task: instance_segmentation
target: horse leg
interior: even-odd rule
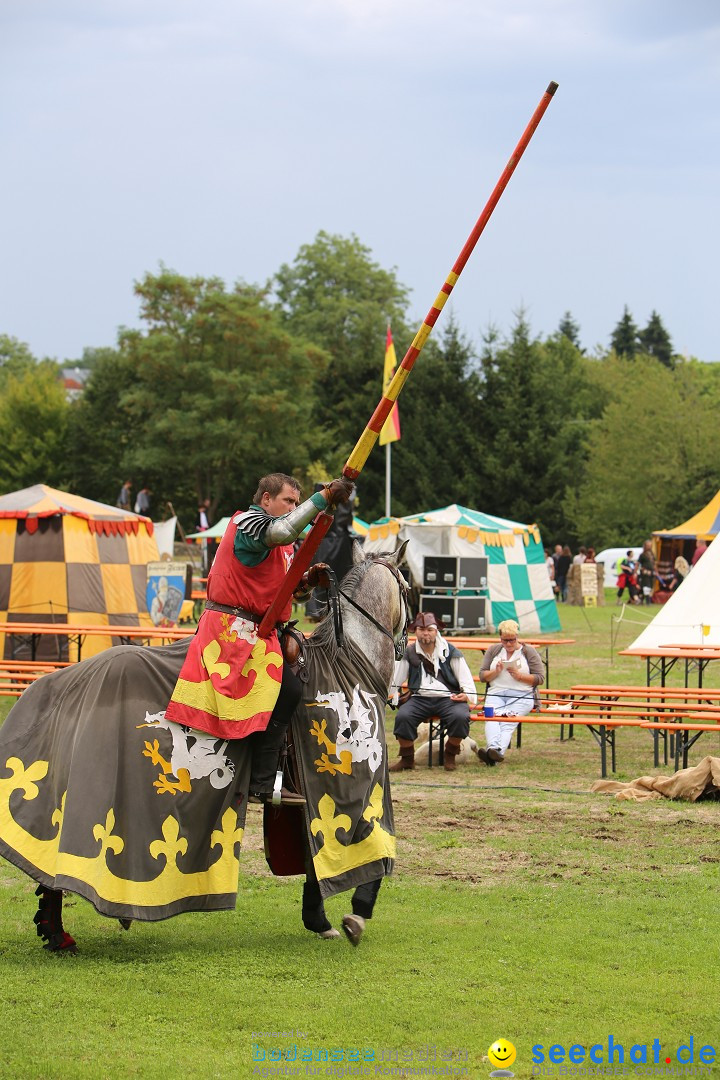
[[[52,952],[57,952],[63,954],[73,954],[77,952],[76,941],[64,930],[62,922],[62,891],[48,888],[41,885],[36,889],[36,895],[40,898],[38,910],[33,920],[37,928],[37,933],[46,943],[43,948]]]
[[[352,945],[357,947],[365,930],[366,923],[372,916],[374,907],[382,882],[382,877],[359,885],[352,895],[352,914],[344,916],[342,920],[342,928]]]
[[[306,855],[306,877],[303,887],[302,912],[302,918],[305,928],[324,939],[335,939],[340,937],[339,931],[333,928],[325,913],[324,905],[318,882],[309,855]]]

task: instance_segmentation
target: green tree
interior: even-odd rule
[[[652,310],[646,329],[639,332],[638,336],[641,348],[644,353],[655,358],[664,365],[670,368],[674,367],[674,359],[671,338],[664,326],[658,313]]]
[[[67,486],[67,443],[68,405],[57,365],[50,361],[33,362],[31,367],[22,360],[16,374],[6,373],[0,389],[0,429],[4,432],[0,445],[0,490],[5,492],[42,483],[61,488]]]
[[[404,315],[408,294],[393,272],[383,269],[371,257],[371,252],[354,236],[347,238],[320,231],[312,244],[302,246],[292,264],[281,266],[273,281],[276,308],[289,332],[322,348],[329,356],[329,364],[316,388],[314,456],[331,472],[340,470],[368,421],[381,396],[386,329],[391,324],[399,361],[410,338]],[[384,460],[377,450],[371,455],[359,485],[362,514],[383,513],[379,493],[384,482]]]
[[[186,278],[162,267],[158,275],[147,274],[136,286],[146,330],[123,330],[119,347],[130,368],[119,403],[131,419],[134,440],[124,453],[125,470],[152,488],[157,499],[176,498],[187,512],[196,508],[198,499],[211,498],[211,513],[230,512],[253,495],[257,478],[268,470],[301,471],[310,459],[314,387],[325,364],[321,351],[286,332],[259,289],[239,284],[229,293],[218,279]]]
[[[133,381],[133,368],[128,357],[114,348],[85,350],[82,360],[91,373],[79,398],[71,404],[69,412],[68,463],[72,489],[101,502],[114,504],[121,485],[129,476],[123,472],[132,467],[129,460],[140,435],[140,430],[129,410],[121,401],[124,391]]]
[[[598,547],[640,543],[655,529],[670,527],[697,511],[717,489],[718,465],[716,410],[702,396],[697,381],[684,372],[671,371],[652,357],[640,356],[630,363],[612,357],[603,364],[600,376],[612,398],[588,432],[588,456],[580,483],[567,497],[566,508],[578,534]]]
[[[154,514],[170,500],[187,529],[192,526],[199,500],[211,498],[210,517],[230,513],[252,497],[258,476],[275,469],[303,476],[310,462],[311,415],[315,382],[325,362],[321,351],[288,335],[258,289],[239,284],[230,292],[218,278],[187,278],[163,267],[158,274],[148,274],[134,287],[140,302],[142,330],[121,330],[118,349],[95,350],[83,355],[92,370],[83,395],[72,412],[72,473],[79,490],[106,501],[114,501],[122,481],[132,479],[135,492],[143,485],[151,488]]]
[[[573,318],[571,313],[568,309],[564,314],[558,326],[558,332],[563,335],[581,352],[582,352],[579,334],[580,334],[580,328],[577,322]]]
[[[392,272],[380,267],[356,237],[345,238],[320,232],[313,243],[302,248],[291,266],[282,266],[274,281],[276,301],[288,328],[320,345],[330,355],[330,364],[317,393],[315,457],[333,472],[342,467],[381,398],[386,326],[390,323],[399,363],[416,334],[406,321],[407,292]],[[395,514],[413,513],[446,503],[467,500],[475,489],[476,428],[473,419],[478,404],[479,382],[474,351],[449,311],[422,350],[398,403],[401,421],[401,439],[392,445],[392,509]],[[358,513],[371,520],[385,513],[385,451],[377,444],[369,457],[358,484]]]
[[[28,345],[11,336],[0,334],[0,386],[9,375],[21,376],[34,368],[37,361],[31,352]]]
[[[611,336],[611,347],[617,355],[630,359],[634,357],[638,351],[639,332],[626,304],[621,319],[616,326]]]
[[[585,359],[563,333],[558,333],[544,342],[533,338],[523,312],[519,312],[510,340],[501,344],[496,330],[488,331],[481,357],[482,397],[475,421],[482,445],[475,464],[476,488],[472,504],[499,516],[525,522],[538,522],[546,543],[575,540],[574,532],[565,512],[564,494],[576,484],[585,464],[587,423],[601,412],[605,396],[591,383],[592,362]]]

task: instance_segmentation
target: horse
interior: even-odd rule
[[[187,639],[164,647],[117,646],[81,663],[46,675],[25,690],[0,730],[0,853],[38,883],[37,933],[51,953],[77,952],[77,944],[62,924],[62,892],[72,892],[90,901],[100,915],[118,919],[125,930],[135,921],[157,921],[193,910],[233,910],[236,901],[250,778],[250,754],[246,740],[220,740],[163,719],[189,645]],[[393,869],[394,840],[384,732],[384,709],[396,654],[404,644],[408,619],[407,586],[399,570],[405,545],[393,553],[364,557],[356,544],[352,568],[342,582],[330,611],[305,643],[306,686],[291,723],[296,776],[307,802],[301,807],[265,808],[265,822],[277,839],[289,822],[293,869],[274,870],[271,842],[267,859],[274,872],[306,873],[302,918],[307,929],[325,938],[340,936],[324,917],[323,898],[354,887],[353,914],[343,918],[343,930],[353,945],[359,942],[383,877]]]

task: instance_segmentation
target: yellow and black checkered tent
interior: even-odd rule
[[[55,622],[82,625],[151,625],[146,602],[147,563],[158,559],[158,550],[150,519],[40,484],[0,496],[0,622]],[[89,637],[82,648],[85,657],[110,646],[112,638]],[[0,634],[0,655],[9,659],[10,641]],[[55,636],[47,641],[57,653]]]

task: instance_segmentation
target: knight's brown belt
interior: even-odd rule
[[[255,623],[257,626],[262,620],[263,616],[257,614],[242,608],[225,605],[206,599],[205,605],[205,609],[230,614],[234,616]],[[278,622],[275,628],[280,628],[285,624]]]

